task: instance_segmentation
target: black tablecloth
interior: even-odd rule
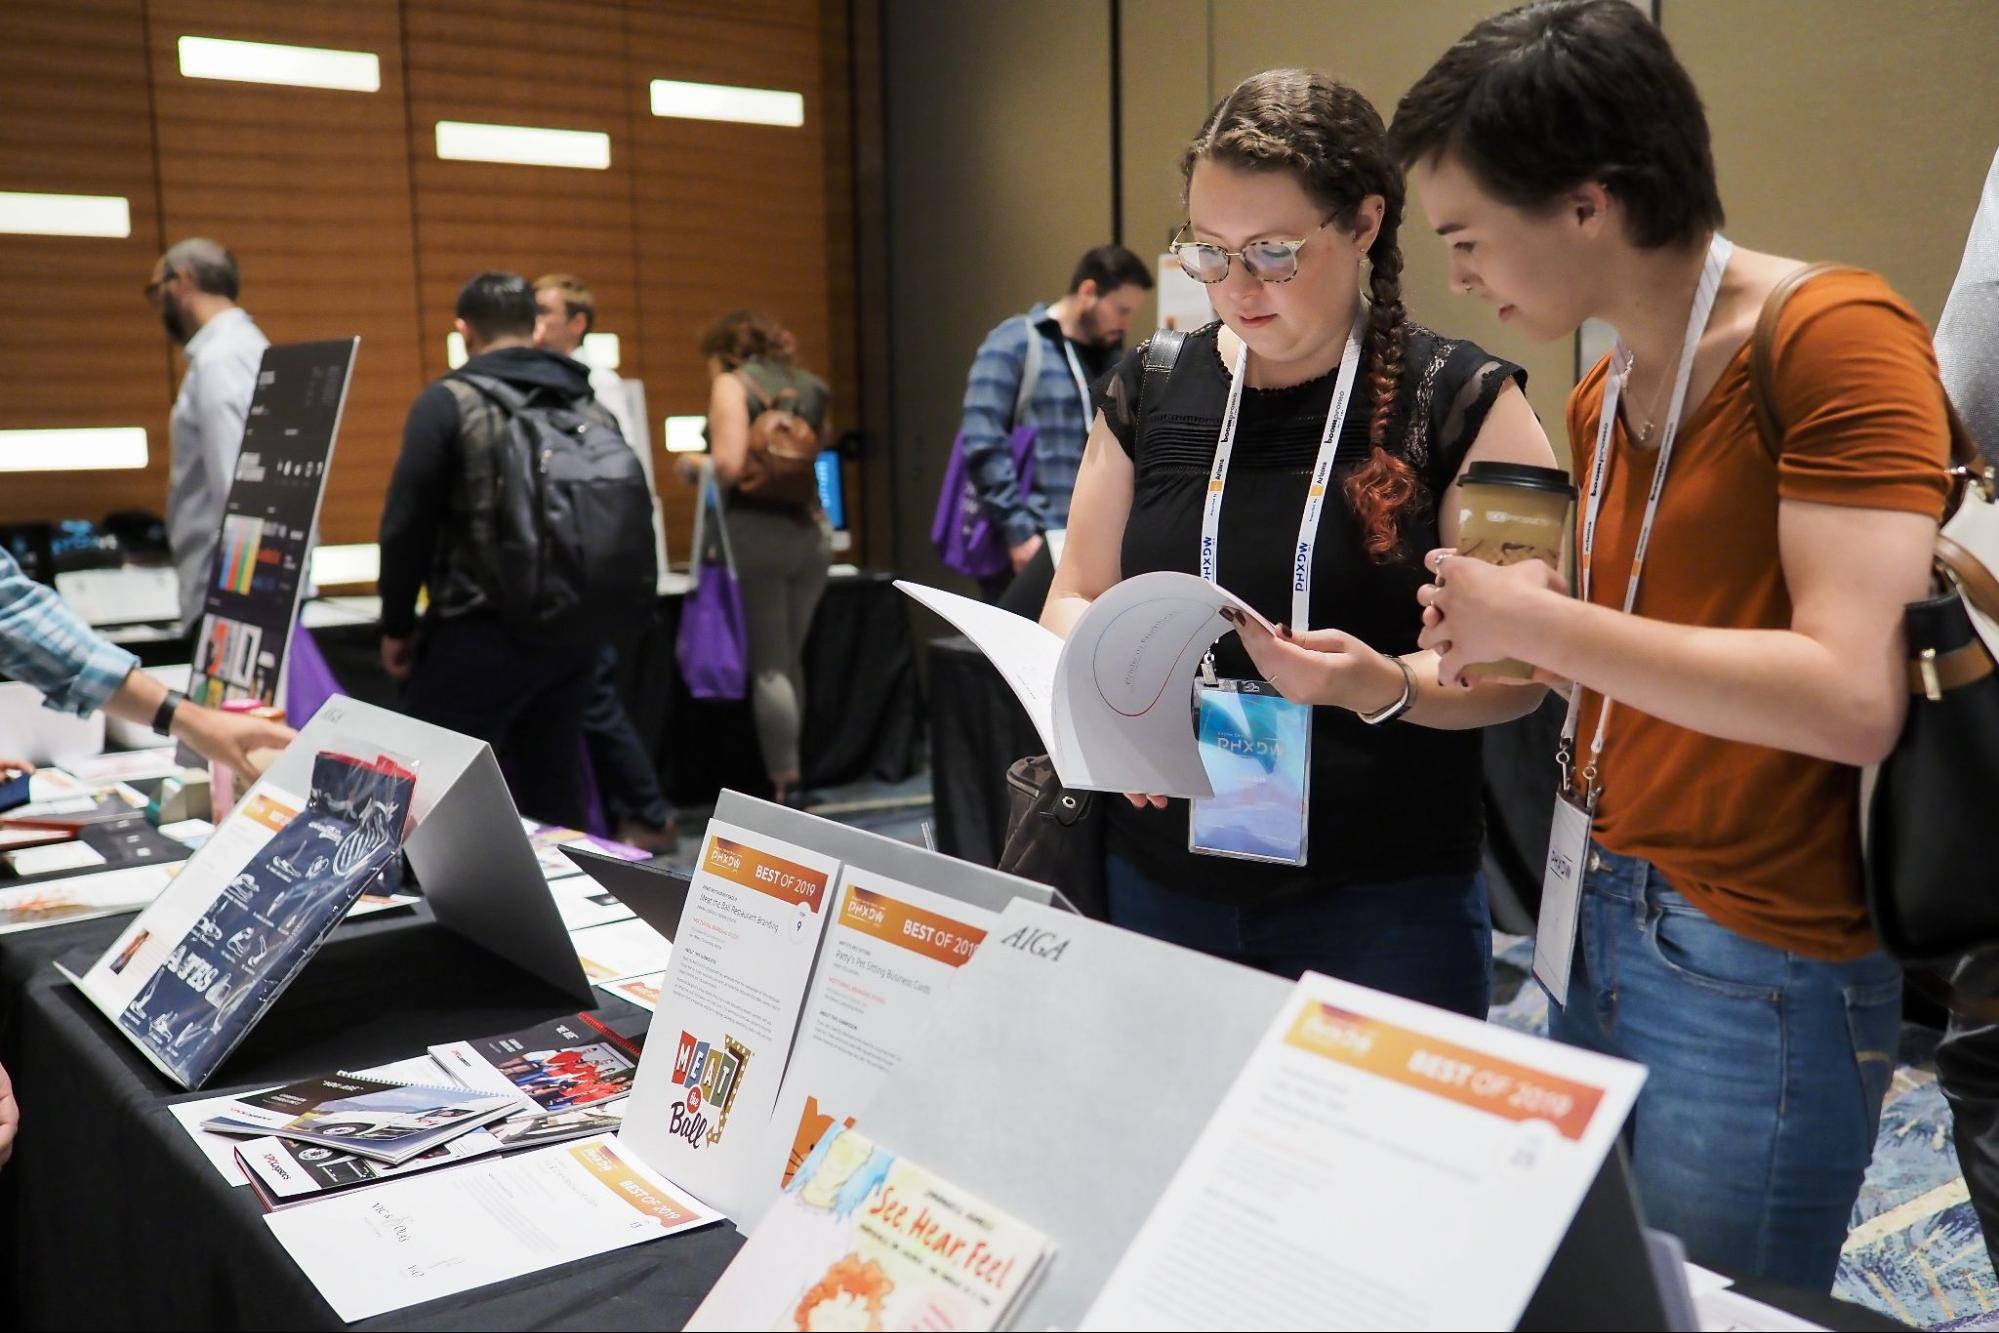
[[[807,694],[801,747],[806,788],[819,788],[869,779],[896,782],[916,772],[921,760],[920,707],[906,601],[886,574],[866,572],[832,578],[814,620],[805,655]],[[620,674],[628,714],[653,757],[668,797],[679,804],[707,804],[725,787],[757,794],[768,790],[748,701],[712,702],[693,699],[681,678],[674,652],[683,596],[661,596],[654,616],[621,645]],[[397,689],[380,668],[378,624],[321,627],[313,633],[336,678],[348,695],[389,708],[397,707]]]
[[[7,1247],[4,1327],[37,1329],[340,1328],[341,1323],[269,1233],[251,1190],[227,1186],[166,1109],[168,1104],[416,1055],[435,1042],[509,1031],[574,1011],[568,997],[418,916],[343,924],[225,1066],[213,1086],[191,1095],[173,1088],[50,965],[58,959],[80,974],[111,943],[127,920],[124,916],[0,937],[0,1059],[12,1073],[23,1116],[15,1157],[0,1175],[0,1243]],[[679,1329],[742,1243],[725,1223],[383,1315],[356,1327],[424,1329]],[[1859,1306],[1743,1282],[1743,1292],[1834,1328],[1891,1329],[1900,1326]],[[616,1000],[598,1012],[610,1021],[631,1015],[630,1007]]]
[[[23,1119],[15,1155],[0,1177],[0,1240],[7,1248],[3,1325],[15,1328],[337,1328],[343,1326],[268,1231],[251,1190],[228,1187],[165,1108],[167,1104],[420,1054],[432,1043],[505,1032],[575,1011],[575,1001],[421,917],[343,924],[220,1071],[212,1087],[191,1095],[172,1087],[50,964],[58,959],[81,974],[130,919],[124,916],[0,937],[0,1057],[13,1077]],[[741,1244],[732,1226],[719,1225],[382,1316],[359,1326],[430,1329],[679,1329]],[[620,1000],[599,1013],[632,1014]]]

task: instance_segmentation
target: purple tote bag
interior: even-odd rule
[[[1011,558],[1005,535],[977,499],[960,435],[954,439],[931,530],[931,540],[944,566],[975,579],[984,579],[1011,570]],[[1036,431],[1031,425],[1015,426],[1008,441],[1020,489],[1024,494],[1032,487]]]
[[[747,694],[747,638],[741,592],[723,519],[718,492],[710,475],[704,482],[702,498],[698,506],[692,565],[694,587],[684,600],[676,644],[681,673],[693,697],[708,700],[742,700]]]

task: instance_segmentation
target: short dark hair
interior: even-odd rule
[[[1515,207],[1541,210],[1580,185],[1597,181],[1629,211],[1633,243],[1649,248],[1692,244],[1724,223],[1706,118],[1696,87],[1656,24],[1627,0],[1539,0],[1482,20],[1440,58],[1400,100],[1390,132],[1392,149],[1404,167],[1448,155],[1463,163],[1487,192]]]
[[[178,242],[164,253],[162,264],[168,275],[179,269],[186,269],[196,290],[234,300],[238,298],[240,287],[240,271],[234,255],[223,245],[207,238],[195,237]]]
[[[512,272],[490,271],[480,273],[467,282],[457,296],[455,315],[465,322],[480,342],[486,343],[508,336],[531,338],[534,332],[537,312],[533,290],[524,277]]]
[[[1150,290],[1154,285],[1152,275],[1142,259],[1135,253],[1117,244],[1107,244],[1096,247],[1085,254],[1075,268],[1067,290],[1071,293],[1077,292],[1086,280],[1095,281],[1099,296],[1126,285],[1134,285],[1143,290]]]

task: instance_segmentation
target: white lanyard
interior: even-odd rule
[[[1306,498],[1294,552],[1291,627],[1299,632],[1309,628],[1311,576],[1320,518],[1358,366],[1366,324],[1364,311],[1355,321],[1346,344]],[[1202,524],[1199,571],[1202,578],[1215,584],[1219,542],[1219,519],[1233,447],[1247,367],[1248,346],[1240,344],[1210,478]]]
[[[1628,615],[1634,610],[1646,555],[1682,415],[1696,350],[1711,313],[1733,245],[1718,233],[1713,236],[1693,302],[1673,387],[1670,410],[1665,422],[1621,610]],[[1630,367],[1630,353],[1620,340],[1614,350],[1603,396],[1580,545],[1580,597],[1586,604],[1590,599],[1595,538],[1620,398]],[[1559,755],[1565,792],[1569,787],[1583,689],[1571,684]],[[1592,803],[1597,789],[1597,763],[1604,748],[1613,701],[1604,696],[1583,777]]]
[[[1074,344],[1064,335],[1061,340],[1068,366],[1082,403],[1085,435],[1093,425],[1094,413],[1088,381],[1082,369],[1074,349]]]

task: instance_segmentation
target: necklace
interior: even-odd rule
[[[1636,432],[1635,443],[1641,448],[1647,446],[1657,420],[1658,414],[1666,392],[1673,383],[1678,367],[1680,355],[1676,354],[1671,371],[1663,378],[1659,387],[1655,394],[1645,422]],[[1635,368],[1635,357],[1632,357],[1631,368]]]

